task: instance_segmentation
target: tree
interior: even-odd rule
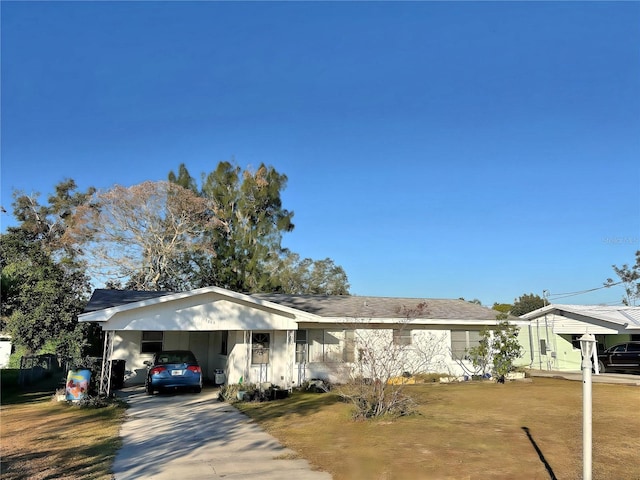
[[[545,301],[539,296],[531,293],[522,295],[517,299],[515,299],[510,314],[514,316],[521,316],[545,306]]]
[[[620,282],[614,282],[614,280],[610,278],[603,284],[607,287],[610,287],[619,283],[623,283],[624,293],[622,300],[623,304],[629,306],[635,306],[640,298],[640,249],[635,253],[636,259],[635,265],[629,267],[629,264],[624,264],[621,268],[614,265],[611,266],[620,279]]]
[[[54,253],[58,256],[65,255],[69,258],[74,258],[73,250],[69,250],[61,241],[66,231],[73,223],[74,215],[78,208],[87,203],[95,192],[95,188],[91,187],[85,192],[78,191],[75,181],[71,179],[67,179],[55,185],[55,194],[48,196],[48,205],[41,205],[39,201],[39,193],[28,195],[21,191],[14,191],[13,214],[20,224],[20,228],[24,233],[29,235],[29,240],[41,242],[42,247],[50,253]]]
[[[496,311],[499,312],[496,316],[496,318],[500,320],[504,320],[508,319],[510,313],[513,308],[514,307],[510,304],[498,304],[496,301],[491,308]]]
[[[309,258],[301,259],[298,254],[289,252],[271,263],[271,283],[274,292],[289,294],[334,295],[349,295],[349,286],[347,276],[342,267],[336,266],[330,258],[315,261]]]
[[[517,338],[519,330],[518,326],[511,324],[507,321],[503,321],[498,324],[497,329],[493,331],[492,352],[493,373],[496,379],[500,383],[504,383],[506,375],[514,369],[514,362],[523,355],[523,350]]]
[[[491,364],[491,372],[498,383],[504,383],[507,374],[514,370],[514,362],[523,355],[523,350],[518,340],[519,327],[510,323],[506,320],[500,322],[493,331],[487,328],[482,330],[480,341],[478,345],[469,349],[468,352],[472,362],[475,367],[480,368],[483,374],[487,373],[487,367]]]
[[[84,345],[84,327],[77,324],[77,315],[82,312],[89,292],[89,281],[81,270],[66,268],[63,264],[56,262],[52,255],[43,248],[42,241],[34,241],[32,231],[13,228],[9,232],[0,236],[0,264],[2,268],[2,318],[15,344],[25,347],[31,353],[36,353],[48,344],[59,354],[65,356],[80,356]]]
[[[73,223],[74,214],[96,190],[91,187],[85,192],[79,192],[73,179],[67,179],[55,185],[55,193],[47,197],[48,204],[40,204],[40,193],[29,195],[14,190],[13,214],[20,224],[16,227],[10,227],[1,239],[0,260],[2,271],[2,313],[3,327],[11,332],[14,343],[32,353],[37,353],[46,347],[49,353],[55,352],[64,356],[80,356],[86,346],[86,325],[77,324],[77,315],[82,311],[87,300],[90,288],[83,264],[79,261],[73,250],[64,245],[62,238]]]
[[[267,292],[273,290],[267,265],[279,258],[283,251],[281,245],[282,235],[295,229],[292,221],[293,213],[283,208],[280,193],[286,186],[287,177],[274,169],[261,164],[256,171],[247,170],[243,171],[238,167],[228,162],[220,162],[216,169],[205,177],[200,194],[213,202],[225,228],[208,231],[208,236],[217,253],[216,257],[208,257],[199,262],[201,285],[215,285],[237,291],[252,292]]]
[[[185,272],[184,263],[190,261],[190,254],[196,252],[214,256],[216,252],[204,236],[217,229],[225,229],[226,225],[219,219],[215,206],[211,202],[176,184],[168,182],[145,182],[131,187],[115,186],[107,191],[96,193],[91,201],[80,207],[74,217],[73,228],[68,229],[63,238],[66,244],[81,249],[94,277],[115,283],[122,281],[129,288],[140,290],[182,290],[191,288],[191,280]]]
[[[358,328],[361,322],[355,321],[353,325],[355,358],[350,371],[349,381],[337,387],[336,392],[353,406],[353,419],[360,420],[384,416],[399,416],[413,413],[415,402],[406,390],[407,378],[415,374],[433,370],[445,356],[445,336],[439,337],[433,334],[414,335],[410,329],[411,321],[425,314],[428,307],[425,301],[411,308],[401,307],[399,313],[405,316],[400,328],[395,330],[368,328]]]

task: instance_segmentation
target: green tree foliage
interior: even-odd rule
[[[510,323],[506,320],[500,322],[493,331],[485,327],[481,333],[481,338],[478,345],[469,349],[468,352],[472,362],[475,367],[480,369],[483,374],[487,372],[489,365],[491,366],[491,372],[498,383],[504,383],[506,375],[514,369],[514,362],[523,355],[523,349],[518,340],[519,327]]]
[[[513,307],[511,304],[498,304],[496,301],[491,308],[496,311],[499,312],[495,317],[499,320],[504,320],[508,319],[510,313]]]
[[[273,291],[278,293],[295,294],[326,295],[349,295],[349,285],[346,274],[342,267],[338,266],[329,258],[315,261],[309,258],[301,259],[298,254],[288,253],[273,263],[272,279]]]
[[[220,162],[214,171],[202,175],[202,187],[198,190],[197,183],[182,163],[176,173],[170,172],[168,180],[190,189],[212,203],[219,223],[219,228],[209,229],[202,237],[215,253],[193,252],[183,257],[181,263],[183,269],[189,273],[193,288],[213,285],[241,292],[266,292],[344,294],[349,291],[345,272],[329,259],[314,261],[310,259],[300,260],[298,255],[292,254],[282,247],[282,236],[294,230],[293,213],[282,206],[281,191],[286,188],[287,177],[262,163],[256,170],[243,170],[230,162]]]
[[[521,316],[532,311],[536,310],[545,306],[545,301],[539,296],[532,293],[528,294],[525,294],[516,299],[510,312],[511,315],[516,316]]]
[[[610,277],[603,285],[610,287],[619,283],[622,283],[624,288],[624,294],[622,298],[623,304],[629,306],[635,306],[640,298],[640,249],[635,253],[636,259],[635,265],[630,266],[625,263],[621,268],[614,265],[611,266],[620,279],[620,282],[616,282]]]
[[[261,164],[255,172],[248,170],[244,171],[228,162],[221,162],[215,170],[206,176],[202,189],[202,195],[214,202],[224,227],[211,232],[211,238],[217,253],[202,270],[206,275],[202,277],[205,284],[213,284],[236,291],[259,292],[272,290],[270,276],[267,269],[268,262],[273,261],[279,257],[282,251],[281,242],[283,233],[294,231],[293,213],[283,208],[280,193],[286,187],[287,177],[274,169]]]
[[[26,347],[30,353],[36,353],[47,344],[51,345],[59,354],[67,356],[80,355],[83,345],[84,327],[77,324],[77,315],[83,310],[89,291],[89,284],[86,277],[81,270],[69,268],[56,260],[43,247],[42,241],[34,240],[32,231],[14,228],[0,237],[0,264],[2,268],[2,317],[6,330],[11,333],[14,343]]]
[[[499,383],[504,383],[506,374],[514,370],[514,362],[523,355],[523,349],[517,337],[519,332],[519,327],[503,320],[494,331],[492,343],[493,354],[492,359],[494,376]]]
[[[66,179],[55,186],[55,193],[48,196],[48,203],[41,205],[38,193],[27,195],[19,191],[14,191],[13,214],[20,225],[8,229],[1,237],[0,260],[2,271],[2,314],[3,328],[10,332],[15,344],[31,353],[38,353],[42,348],[67,356],[80,355],[85,345],[86,325],[78,326],[76,317],[83,309],[88,297],[90,286],[82,264],[78,259],[76,251],[64,244],[63,237],[73,225],[75,213],[91,196],[96,189],[90,188],[85,192],[79,192],[73,179]]]
[[[492,305],[492,309],[497,311],[501,313],[506,313],[506,314],[510,313],[510,312],[513,307],[511,304],[503,304],[505,303],[500,304],[496,302]]]
[[[48,204],[42,205],[39,201],[39,193],[28,195],[20,191],[14,191],[13,214],[20,224],[19,228],[27,235],[29,241],[38,241],[44,249],[68,260],[72,259],[75,255],[73,250],[64,245],[62,239],[68,228],[73,225],[74,215],[78,208],[86,203],[95,192],[95,188],[91,187],[85,192],[78,191],[75,181],[71,179],[66,179],[55,186],[55,194],[48,196]]]

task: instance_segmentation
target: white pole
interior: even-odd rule
[[[582,369],[583,385],[583,480],[592,480],[592,357],[592,350],[595,344],[595,338],[590,334],[586,334],[581,337],[581,348],[583,355]]]

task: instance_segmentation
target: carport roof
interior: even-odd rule
[[[564,315],[566,312],[583,317],[587,317],[623,326],[631,330],[640,330],[640,307],[636,306],[619,306],[587,305],[552,304],[528,313],[520,317],[521,319],[530,320],[544,316],[546,314],[553,314]]]

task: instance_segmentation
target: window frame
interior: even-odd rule
[[[393,345],[400,346],[409,346],[413,344],[413,339],[412,330],[401,328],[399,329],[393,329]]]
[[[478,345],[482,337],[481,329],[470,329],[466,330],[450,330],[450,345],[451,355],[453,359],[464,360],[468,360],[468,350]],[[464,333],[464,339],[465,347],[460,355],[459,349],[462,342],[460,338],[454,339],[454,334],[461,334]],[[477,335],[477,340],[472,344],[472,334]],[[454,348],[454,342],[456,342],[455,349]]]
[[[309,354],[308,343],[308,329],[299,329],[295,331],[295,363],[308,363],[309,359],[308,358]]]
[[[251,365],[268,365],[270,362],[270,354],[271,336],[270,332],[252,332],[251,337]]]
[[[164,331],[152,330],[151,331],[145,330],[147,331],[141,331],[140,348],[140,354],[154,354],[163,350],[164,342]],[[161,337],[159,338],[145,338],[145,336],[149,337],[150,336]]]

